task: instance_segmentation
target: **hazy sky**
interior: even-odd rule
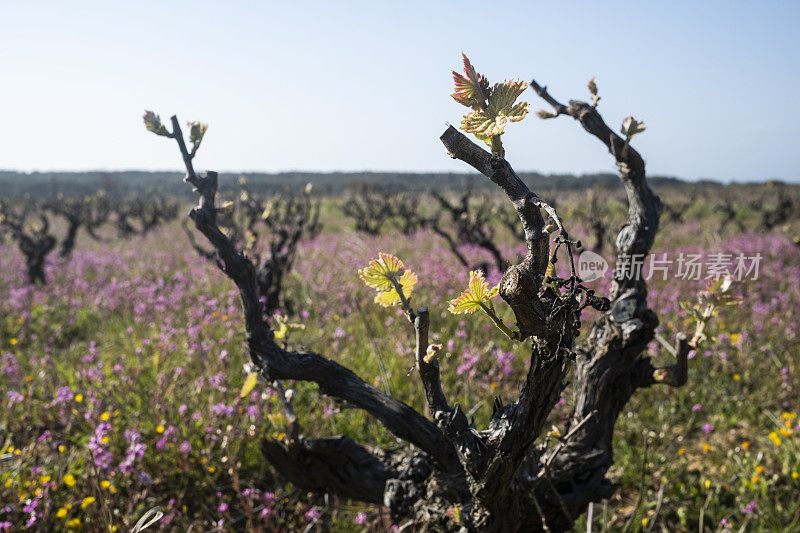
[[[629,113],[647,124],[647,131],[635,139],[652,173],[690,178],[800,180],[800,122],[796,111],[800,88],[800,2],[513,2],[509,3],[456,1],[402,2],[164,2],[0,1],[0,168],[22,170],[181,169],[176,146],[145,131],[140,117],[145,108],[186,121],[200,119],[210,124],[196,167],[230,171],[347,170],[464,171],[465,164],[448,159],[438,138],[449,122],[457,125],[466,109],[451,99],[451,69],[459,68],[462,49],[492,82],[508,78],[537,79],[562,101],[588,98],[586,82],[594,75],[603,98],[599,110],[615,129]],[[613,170],[612,160],[602,145],[567,117],[544,122],[532,116],[509,126],[503,138],[509,160],[517,170],[575,173]],[[534,110],[544,106],[530,89],[523,96]]]

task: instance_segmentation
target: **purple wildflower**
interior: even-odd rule
[[[16,403],[21,403],[23,400],[23,396],[19,392],[14,390],[11,390],[6,393],[7,398],[9,401],[9,407],[14,405]]]

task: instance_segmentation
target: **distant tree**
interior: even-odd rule
[[[96,233],[97,229],[108,221],[110,210],[109,201],[102,192],[91,196],[87,196],[83,198],[67,198],[62,195],[44,204],[45,209],[65,220],[67,224],[66,234],[61,242],[59,256],[63,259],[68,259],[71,255],[76,243],[77,237],[80,229],[84,228],[88,235],[97,240],[99,239]]]
[[[379,235],[385,223],[391,219],[393,215],[391,195],[387,192],[382,192],[366,183],[357,185],[349,194],[349,196],[341,206],[342,212],[348,217],[354,220],[356,230],[372,235]]]
[[[35,202],[29,200],[21,202],[16,202],[14,207],[9,201],[0,201],[0,228],[14,241],[25,258],[27,279],[31,284],[44,285],[48,282],[44,268],[47,257],[56,245],[56,238],[50,234],[50,222],[43,208]],[[36,219],[39,224],[33,223],[31,219]]]
[[[666,218],[665,222],[672,223],[681,224],[685,222],[685,216],[688,210],[696,203],[695,199],[691,199],[682,202],[666,203],[663,204],[665,217]]]
[[[422,221],[420,204],[422,199],[420,194],[399,193],[391,198],[390,211],[392,215],[391,221],[395,227],[405,235],[411,235],[422,229],[423,225]]]
[[[153,193],[142,197],[119,199],[112,203],[110,208],[115,214],[114,222],[119,238],[129,238],[135,235],[144,236],[156,228],[177,218],[179,211],[179,204],[175,199],[162,195]]]
[[[471,202],[473,195],[472,181],[470,181],[457,197],[456,201],[437,191],[431,191],[431,195],[440,206],[436,216],[424,219],[423,224],[444,239],[452,253],[463,266],[488,273],[489,263],[485,262],[476,265],[471,263],[464,254],[463,249],[464,245],[471,245],[482,249],[489,253],[496,269],[502,271],[510,264],[503,256],[496,242],[493,222],[497,220],[497,209],[489,202],[484,201],[479,203]]]
[[[575,218],[589,225],[592,238],[590,248],[597,253],[603,253],[604,249],[613,239],[613,226],[614,222],[609,205],[611,201],[610,197],[603,198],[601,194],[590,189],[587,193],[588,205],[582,205],[574,210]]]
[[[791,196],[783,185],[771,185],[768,189],[774,201],[769,207],[765,201],[760,204],[761,220],[761,227],[768,231],[785,224],[798,215],[798,210],[795,204],[795,199]]]
[[[735,204],[728,198],[723,198],[720,202],[714,205],[714,212],[719,213],[721,217],[719,229],[719,233],[722,234],[728,226],[730,224],[735,224],[739,231],[741,232],[745,231],[745,227],[741,218],[738,213]]]

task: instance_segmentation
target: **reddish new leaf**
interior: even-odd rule
[[[491,93],[488,80],[482,75],[476,72],[475,68],[471,64],[466,55],[462,53],[464,68],[464,75],[460,74],[456,71],[452,71],[453,77],[455,84],[455,91],[451,96],[460,103],[475,110],[485,109],[487,100]]]

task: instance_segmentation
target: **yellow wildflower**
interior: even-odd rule
[[[159,424],[156,428],[157,433],[161,434],[162,433],[163,433],[165,429],[163,425]]]
[[[780,437],[778,436],[776,432],[771,432],[768,436],[775,446],[780,446],[782,442]]]
[[[758,483],[760,480],[761,479],[760,476],[756,475],[754,475],[753,477],[752,475],[751,482],[754,484]]]
[[[684,448],[680,448],[678,451],[678,454],[681,456],[685,455],[686,451]]]
[[[95,501],[97,499],[93,496],[88,496],[83,499],[81,505],[81,509],[85,509]]]
[[[703,452],[707,452],[710,451],[710,445],[706,444],[703,444],[702,447]]]
[[[108,421],[110,417],[110,414],[107,410],[106,412],[104,412],[100,415],[100,419],[103,421]]]
[[[67,514],[67,510],[63,507],[60,507],[56,513],[56,517],[59,518],[65,518]]]
[[[764,466],[760,465],[758,465],[755,469],[756,473],[761,474],[763,473],[765,469]]]
[[[733,380],[735,381],[739,381],[741,378],[740,374],[734,374],[733,376]]]
[[[76,482],[76,481],[75,477],[71,474],[66,474],[63,479],[64,483],[69,487],[75,486]]]
[[[745,450],[749,449],[750,445],[750,442],[748,441],[743,441],[741,445],[744,450]]]
[[[76,518],[72,519],[68,522],[68,527],[75,529],[79,528],[81,527],[81,523],[80,519]]]
[[[107,489],[111,484],[108,480],[104,480],[102,481],[101,481],[100,485],[102,489]]]
[[[81,403],[83,400],[83,395],[80,393],[79,393],[75,395],[74,399],[77,403]]]

